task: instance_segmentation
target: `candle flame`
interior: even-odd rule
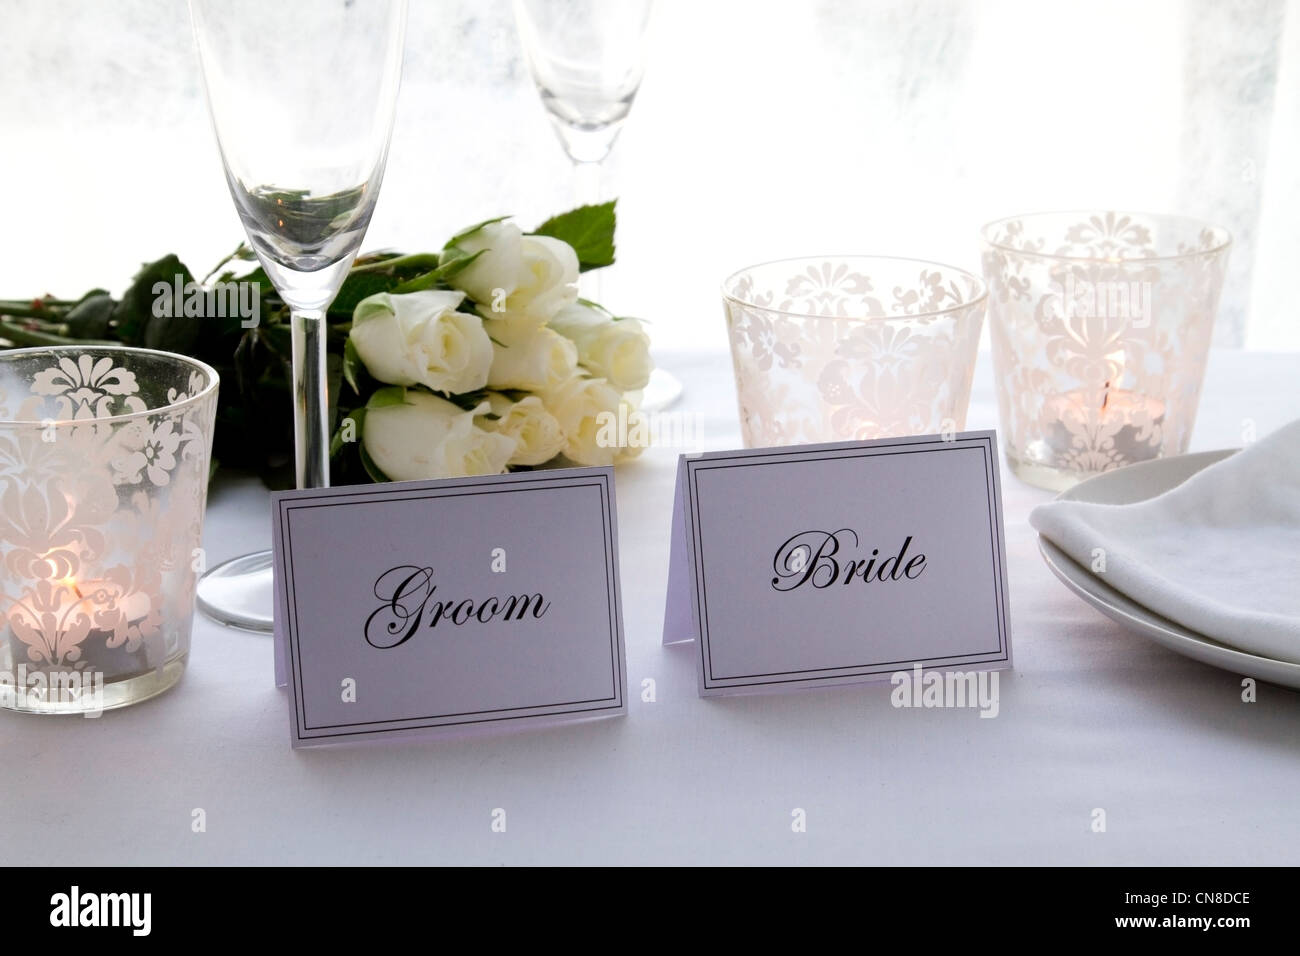
[[[1106,380],[1103,385],[1102,399],[1100,408],[1104,414],[1109,402],[1112,381],[1118,389],[1123,378],[1125,370],[1125,351],[1121,348],[1105,355],[1105,359],[1112,373],[1111,377]]]
[[[69,575],[56,579],[59,586],[75,595],[78,600],[84,600],[85,596],[81,590],[75,577]],[[49,570],[51,578],[55,578],[59,571],[58,564],[51,558],[45,556],[44,560]]]

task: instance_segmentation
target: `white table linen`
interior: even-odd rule
[[[1049,496],[1003,472],[1014,670],[1001,674],[999,716],[981,720],[976,710],[894,709],[888,683],[780,695],[702,700],[696,696],[692,646],[660,646],[676,449],[660,448],[617,473],[630,709],[627,718],[505,736],[291,752],[285,693],[273,686],[270,638],[196,621],[189,672],[178,687],[156,700],[94,719],[0,715],[4,762],[0,857],[7,864],[239,863],[951,863],[1196,864],[1300,863],[1300,693],[1260,683],[1255,703],[1243,703],[1241,677],[1188,660],[1128,633],[1069,593],[1042,563],[1026,515]],[[1300,354],[1213,353],[1192,450],[1239,446],[1246,428],[1263,435],[1300,414]],[[687,386],[680,412],[696,415],[705,449],[739,445],[729,358],[717,353],[660,356]],[[210,564],[269,543],[269,498],[254,478],[214,486],[204,536]],[[967,427],[995,427],[992,373],[983,355]],[[1093,810],[1105,810],[1106,832],[1092,832]],[[791,830],[796,808],[806,812],[806,833]],[[497,808],[506,810],[506,832],[491,829]],[[654,681],[654,702],[642,700],[646,680]],[[193,830],[199,808],[207,829]]]

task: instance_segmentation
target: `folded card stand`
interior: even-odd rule
[[[771,691],[883,679],[910,669],[985,670],[1011,666],[1000,486],[995,433],[986,432],[683,455],[678,465],[663,643],[697,641],[697,687],[703,696]]]
[[[422,734],[446,734],[549,724],[626,714],[626,688],[613,473],[610,467],[532,471],[498,476],[284,492],[273,498],[276,612],[276,678],[290,689],[292,743],[294,747]]]

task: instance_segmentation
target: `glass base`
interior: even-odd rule
[[[272,552],[268,550],[246,555],[229,560],[209,570],[197,584],[196,603],[200,611],[219,624],[262,633],[271,633],[273,629],[273,589]]]
[[[1036,487],[1056,492],[1061,492],[1073,487],[1092,475],[1083,472],[1068,470],[1022,460],[1007,452],[1006,459],[1010,470],[1021,480]]]
[[[60,700],[41,700],[28,693],[5,698],[2,708],[19,713],[95,716],[100,712],[119,708],[143,702],[161,694],[170,689],[179,681],[184,672],[188,657],[188,652],[167,661],[162,667],[131,678],[104,684],[100,698],[92,695],[82,699]]]
[[[670,372],[661,368],[655,368],[652,372],[648,383],[642,391],[642,395],[639,405],[640,410],[647,412],[655,412],[667,409],[682,397],[684,388],[680,380]]]

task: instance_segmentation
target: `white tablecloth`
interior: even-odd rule
[[[1049,496],[1003,473],[1015,670],[1002,674],[1000,715],[981,720],[976,710],[894,709],[886,683],[773,696],[703,700],[696,697],[692,646],[660,647],[675,452],[660,448],[617,474],[630,707],[627,718],[509,736],[291,752],[285,694],[273,686],[271,640],[197,620],[189,671],[179,686],[156,700],[94,719],[0,715],[4,759],[0,859],[5,865],[171,863],[1033,863],[1300,863],[1300,694],[1261,683],[1256,703],[1242,703],[1240,677],[1193,662],[1129,634],[1078,600],[1052,577],[1038,555],[1026,513]],[[1239,445],[1248,419],[1260,435],[1300,414],[1300,355],[1213,353],[1192,450]],[[212,563],[269,544],[269,499],[255,480],[224,480],[213,487],[204,540]],[[739,439],[727,356],[661,356],[687,385],[683,411],[699,414],[705,448],[736,447]],[[982,355],[968,427],[996,425],[991,369]],[[655,679],[656,702],[639,699],[644,678]],[[794,809],[806,811],[806,833],[791,830]],[[1106,832],[1090,828],[1097,807],[1106,812]],[[506,810],[505,833],[491,827],[497,808]],[[191,827],[201,807],[207,830]]]

